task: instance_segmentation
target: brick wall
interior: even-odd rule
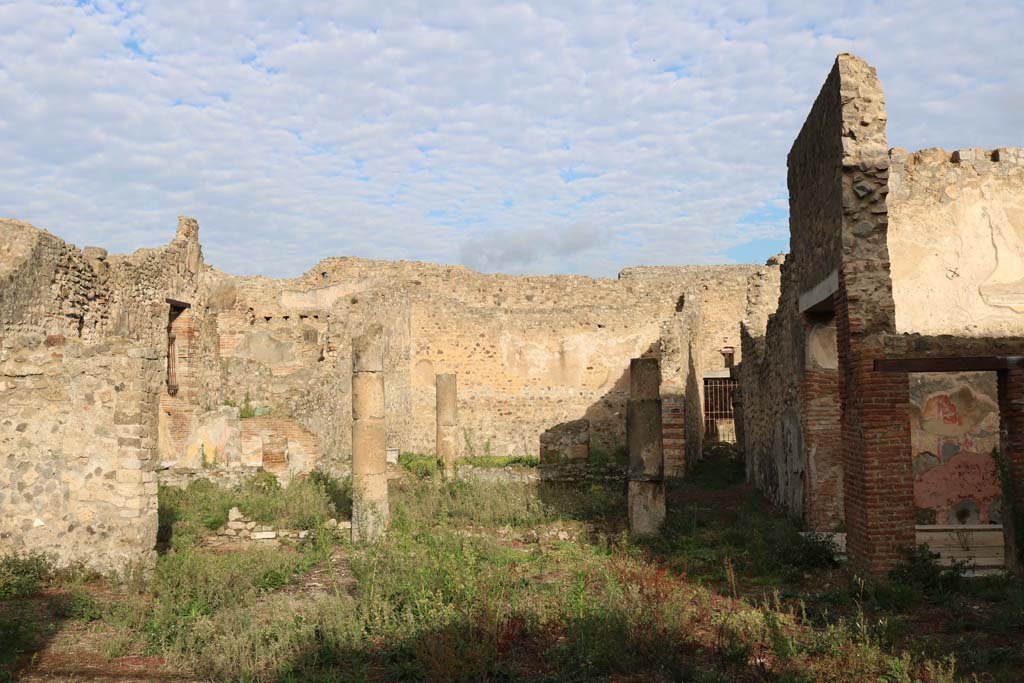
[[[776,315],[763,327],[748,325],[743,342],[745,360],[740,370],[745,442],[750,477],[773,498],[816,526],[835,526],[843,510],[850,560],[857,568],[883,574],[915,540],[907,375],[874,373],[873,361],[885,355],[885,335],[895,332],[895,315],[886,238],[889,161],[885,132],[884,97],[874,69],[853,55],[839,55],[789,153],[791,252],[782,268],[782,290]],[[814,363],[805,314],[809,310],[832,312],[836,331],[836,370]]]
[[[1009,471],[1013,479],[1014,490],[1010,492],[1004,491],[1004,495],[1012,499],[1008,502],[1016,508],[1015,514],[1004,514],[1004,536],[1006,560],[1006,566],[1018,574],[1024,574],[1024,546],[1021,542],[1024,532],[1018,527],[1024,518],[1024,448],[1024,370],[1019,369],[998,372],[998,397],[1000,412],[1000,451],[1008,466]]]
[[[803,376],[799,384],[799,399],[802,407],[801,420],[806,461],[805,472],[805,519],[811,528],[821,530],[835,530],[843,521],[843,479],[838,361],[834,338],[834,319],[827,324],[805,324],[805,334],[809,337]]]

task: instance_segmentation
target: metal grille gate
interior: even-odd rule
[[[704,417],[705,439],[709,441],[723,441],[732,443],[736,442],[735,421],[733,407],[733,393],[738,381],[730,378],[704,378]]]

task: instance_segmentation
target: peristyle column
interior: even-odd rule
[[[389,517],[388,495],[383,358],[383,333],[381,325],[374,325],[363,334],[352,341],[352,472],[353,492],[352,541],[370,541],[380,539],[386,531]]]

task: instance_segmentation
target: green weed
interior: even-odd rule
[[[39,553],[22,554],[14,553],[0,557],[0,600],[29,597],[39,592],[45,583],[50,580],[53,575],[53,569],[47,557]]]

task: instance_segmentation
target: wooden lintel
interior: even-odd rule
[[[878,359],[874,360],[874,370],[878,372],[951,372],[994,371],[1024,368],[1024,356],[990,356],[986,357],[934,357]]]
[[[173,307],[185,309],[191,307],[190,303],[170,298],[167,298],[165,301]]]

